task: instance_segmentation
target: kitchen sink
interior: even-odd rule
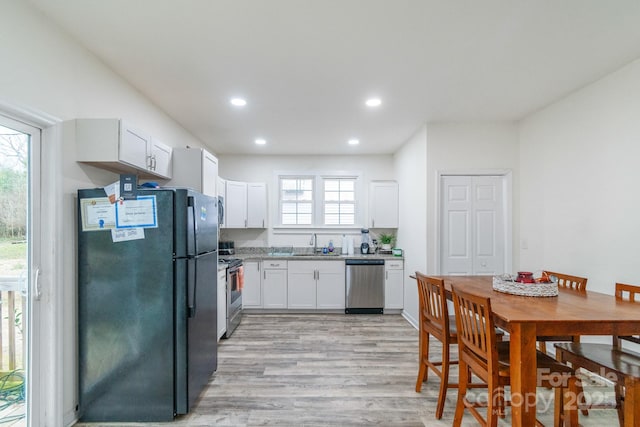
[[[303,253],[305,254],[293,254],[294,257],[333,257],[341,255],[337,253],[328,254],[316,253],[318,254]]]

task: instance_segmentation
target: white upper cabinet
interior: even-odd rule
[[[172,174],[172,148],[154,139],[147,133],[132,126],[123,120],[115,119],[76,119],[76,149],[77,161],[85,163],[117,173],[134,173],[143,178],[157,178],[170,179]]]
[[[265,228],[266,226],[267,203],[266,184],[264,183],[247,183],[247,228]]]
[[[173,158],[173,149],[169,146],[152,137],[150,145],[150,156],[148,159],[150,170],[160,176],[171,178],[172,177],[173,167],[172,156]]]
[[[227,180],[226,185],[225,210],[225,228],[247,228],[247,186],[246,182],[243,182]]]
[[[170,186],[181,187],[186,187],[210,196],[215,197],[218,195],[217,187],[218,179],[218,160],[215,156],[204,149],[198,148],[177,148],[173,150],[173,178],[170,182]]]
[[[225,228],[265,228],[267,225],[267,209],[266,184],[262,183],[249,183],[237,181],[226,180],[225,205]]]
[[[371,228],[398,228],[398,184],[394,181],[372,181],[370,185],[369,194],[369,221],[368,226]]]

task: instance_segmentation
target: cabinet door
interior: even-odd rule
[[[226,228],[246,228],[247,222],[247,184],[244,182],[226,180],[225,221]]]
[[[150,171],[160,176],[167,178],[171,178],[172,174],[172,148],[169,146],[153,138],[152,137],[150,145],[150,150],[147,167]]]
[[[287,269],[263,269],[262,285],[263,301],[263,308],[268,309],[287,309]]]
[[[128,125],[123,121],[121,121],[121,132],[119,146],[119,160],[141,169],[147,170],[149,165],[147,155],[149,151],[150,139],[149,135]]]
[[[247,228],[266,228],[267,212],[266,184],[264,183],[247,183]]]
[[[404,302],[404,271],[402,261],[388,261],[385,266],[385,304],[384,308],[389,309],[402,309]]]
[[[316,266],[317,262],[311,261],[290,261],[288,264],[288,308],[303,309],[316,309],[316,279],[317,273]]]
[[[396,182],[392,181],[380,181],[378,182],[372,182],[370,186],[370,192],[369,197],[370,201],[369,208],[369,215],[370,219],[369,224],[370,228],[398,228],[398,186]]]
[[[317,278],[317,309],[345,309],[345,266],[343,261],[321,261],[318,263]]]
[[[218,171],[218,159],[212,154],[205,150],[203,150],[202,165],[202,193],[214,197],[218,195],[217,189]]]
[[[218,333],[217,337],[219,341],[226,331],[226,311],[227,307],[226,288],[226,269],[225,269],[218,272],[218,282],[217,286],[218,290],[217,295],[217,327]]]
[[[261,279],[260,270],[261,266],[260,262],[254,261],[246,261],[243,263],[244,277],[244,287],[242,291],[243,308],[262,308],[262,302]]]

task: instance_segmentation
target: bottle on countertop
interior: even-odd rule
[[[334,245],[332,240],[330,240],[328,246],[328,252],[331,253],[334,251]]]

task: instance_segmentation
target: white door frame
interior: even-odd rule
[[[513,237],[512,198],[512,171],[508,169],[465,169],[461,170],[440,170],[436,171],[437,176],[436,193],[436,210],[435,215],[436,221],[435,264],[436,274],[441,274],[442,244],[442,233],[441,229],[442,221],[441,215],[443,194],[441,194],[441,189],[443,177],[450,176],[498,176],[502,177],[504,195],[503,199],[504,227],[504,268],[505,272],[510,272],[513,268],[513,250],[512,245]]]
[[[30,329],[31,351],[30,364],[27,369],[28,385],[38,381],[38,387],[28,387],[27,396],[29,403],[28,425],[37,426],[62,426],[63,370],[62,344],[63,340],[63,294],[62,290],[63,278],[61,256],[63,249],[62,240],[59,235],[62,204],[62,188],[60,174],[61,145],[62,141],[59,126],[61,120],[42,112],[20,107],[0,101],[0,112],[3,116],[41,130],[38,152],[32,154],[37,157],[30,166],[39,169],[39,199],[31,206],[46,214],[39,217],[38,234],[35,239],[39,246],[32,249],[38,251],[39,263],[31,272],[30,283],[32,314]],[[40,298],[34,302],[34,285],[37,279],[41,293]]]

